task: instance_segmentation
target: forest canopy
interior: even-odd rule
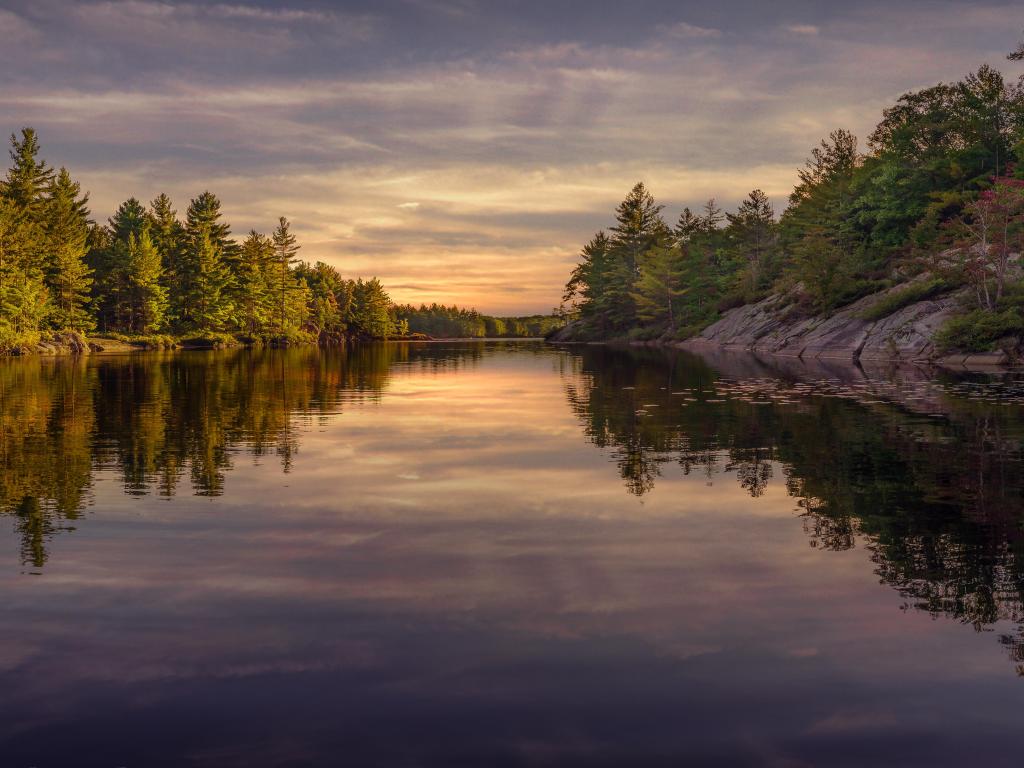
[[[1024,287],[1011,265],[1024,240],[1024,171],[1017,165],[1024,156],[1024,84],[1007,82],[1001,73],[986,64],[957,83],[944,83],[903,95],[882,117],[863,149],[850,131],[837,129],[813,148],[780,216],[763,190],[753,189],[734,212],[725,212],[713,198],[696,211],[686,207],[671,223],[644,183],[638,183],[615,210],[613,226],[596,234],[584,247],[563,295],[579,338],[689,338],[727,310],[777,293],[786,296],[795,314],[827,314],[862,297],[930,271],[943,291],[969,285],[977,301],[963,309],[990,316],[1002,313],[1006,324],[1024,330]]]
[[[240,238],[233,236],[216,195],[206,190],[191,200],[181,216],[165,193],[146,203],[133,197],[124,201],[104,224],[93,220],[88,196],[65,168],[54,169],[41,159],[38,135],[31,127],[11,136],[11,166],[0,183],[0,352],[31,346],[47,334],[70,333],[82,336],[93,333],[130,338],[262,343],[329,342],[350,339],[383,339],[417,332],[433,336],[540,336],[557,322],[552,318],[492,318],[458,307],[394,305],[379,279],[349,279],[324,262],[310,264],[299,260],[300,246],[287,218],[280,217],[269,233],[252,230]]]

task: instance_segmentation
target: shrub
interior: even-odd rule
[[[208,331],[197,335],[181,339],[182,346],[194,348],[219,348],[237,345],[237,341],[233,335],[221,332]]]
[[[909,305],[935,296],[948,291],[954,287],[943,279],[919,280],[903,288],[889,293],[867,308],[862,314],[863,319],[871,321],[879,320],[889,316]]]
[[[113,332],[103,334],[104,337],[125,343],[136,345],[145,349],[168,349],[178,346],[175,337],[167,334],[128,334]]]
[[[7,354],[16,352],[20,350],[33,347],[41,340],[41,336],[39,332],[35,331],[16,333],[8,327],[4,326],[0,326],[0,354]]]
[[[998,312],[979,309],[964,315],[952,318],[939,330],[935,337],[935,342],[938,348],[943,351],[983,352],[994,349],[998,341],[1007,337],[1020,336],[1024,331],[1024,318],[1017,309],[1009,309]]]

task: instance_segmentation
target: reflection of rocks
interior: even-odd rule
[[[701,472],[709,481],[729,475],[755,498],[763,493],[773,478],[772,466],[780,467],[812,546],[833,550],[867,547],[876,573],[919,610],[952,617],[986,631],[998,621],[1020,622],[1024,613],[1024,450],[1024,379],[1006,370],[995,375],[959,377],[918,366],[876,362],[870,367],[836,360],[777,357],[712,348],[701,356],[667,349],[578,347],[584,386],[567,382],[566,393],[590,440],[608,449],[630,493],[647,494],[674,462],[686,473]],[[1001,636],[1014,660],[1024,660],[1024,635],[1019,631]]]
[[[776,356],[853,361],[860,359],[918,361],[933,359],[937,354],[933,342],[934,335],[959,306],[959,294],[953,294],[910,304],[877,321],[865,319],[867,311],[892,292],[906,290],[906,285],[901,285],[883,292],[862,298],[827,317],[817,316],[809,318],[796,316],[784,296],[774,295],[754,304],[742,306],[729,311],[695,338],[683,343],[684,347],[694,349],[713,347],[750,350]]]

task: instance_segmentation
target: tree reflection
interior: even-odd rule
[[[171,496],[181,491],[187,477],[188,491],[209,497],[223,494],[225,478],[239,452],[256,457],[275,455],[287,472],[299,448],[295,419],[316,419],[340,411],[347,400],[374,398],[386,387],[390,366],[409,360],[408,344],[366,345],[355,351],[300,349],[140,355],[78,359],[30,359],[0,361],[0,511],[12,516],[22,541],[22,562],[38,569],[47,561],[46,539],[71,527],[91,500],[94,473],[103,469],[119,473],[126,494]],[[443,355],[425,365],[444,365]]]
[[[811,547],[843,551],[862,543],[869,550],[878,576],[906,598],[910,607],[937,615],[949,615],[982,631],[1005,619],[1021,624],[1024,601],[1024,481],[1024,407],[1005,407],[948,391],[922,413],[919,393],[886,400],[817,394],[812,386],[798,400],[788,393],[769,400],[744,383],[772,376],[792,391],[795,368],[785,371],[731,369],[717,360],[714,369],[692,354],[590,347],[579,353],[574,377],[567,377],[567,397],[590,441],[609,450],[630,494],[649,493],[666,462],[676,461],[685,473],[700,472],[710,481],[731,476],[755,498],[764,494],[777,470],[783,472],[787,491],[795,499]],[[1024,630],[1000,636],[1014,660],[1024,664]],[[846,387],[854,395],[869,388],[857,382]],[[821,372],[810,371],[807,379],[814,382]],[[864,378],[863,372],[854,369],[850,376]]]

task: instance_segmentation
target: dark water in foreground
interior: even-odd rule
[[[1024,708],[1024,378],[937,378],[925,373],[766,366],[748,357],[703,360],[689,355],[583,348],[556,350],[533,342],[365,346],[355,350],[156,354],[90,360],[0,360],[0,766],[63,766],[634,765],[1018,765]]]

